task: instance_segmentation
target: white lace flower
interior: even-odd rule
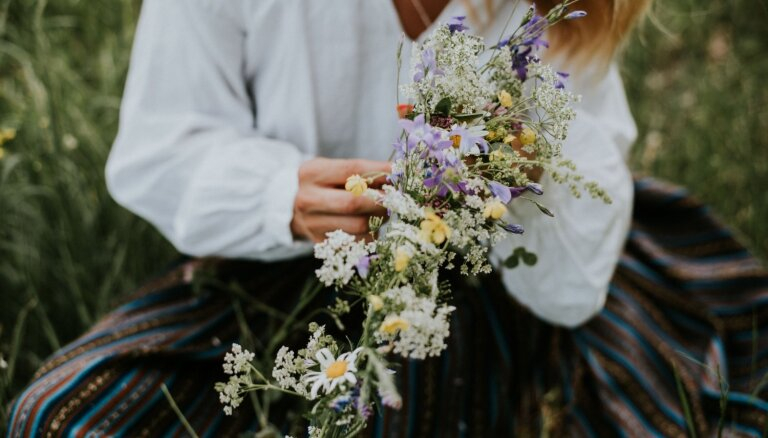
[[[429,356],[438,356],[446,347],[445,341],[449,335],[450,331],[449,317],[455,307],[437,303],[435,297],[429,297],[419,296],[410,285],[387,290],[382,295],[390,306],[402,310],[391,313],[386,317],[374,335],[379,343],[394,342],[394,352],[408,358],[423,359]]]
[[[355,266],[363,257],[369,254],[368,247],[364,241],[357,241],[355,237],[340,230],[327,233],[327,238],[322,242],[315,245],[315,257],[323,261],[323,265],[316,272],[318,279],[327,286],[334,284],[340,287],[348,283],[355,273]]]
[[[376,201],[393,213],[404,219],[411,220],[418,220],[424,217],[424,210],[413,198],[390,185],[385,185],[382,187],[383,193],[374,190],[370,190],[366,193]]]
[[[247,367],[254,358],[255,354],[242,348],[239,344],[233,342],[232,351],[225,354],[223,367],[225,374],[232,375],[247,371]]]
[[[320,371],[311,371],[305,374],[302,379],[308,383],[312,383],[310,394],[310,399],[316,398],[319,390],[322,388],[323,392],[327,394],[345,383],[354,384],[358,381],[355,373],[357,372],[356,363],[358,354],[363,350],[359,348],[351,352],[344,353],[335,358],[333,354],[328,348],[323,348],[317,352],[316,357],[320,366]]]

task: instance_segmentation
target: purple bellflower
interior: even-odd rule
[[[355,268],[357,269],[358,273],[361,278],[366,279],[370,269],[370,264],[373,256],[364,256],[356,263]]]
[[[451,18],[448,22],[448,27],[451,34],[458,32],[462,32],[468,29],[468,27],[464,25],[464,21],[466,18],[466,16],[456,16]]]
[[[522,225],[518,224],[504,224],[500,226],[505,230],[511,233],[516,234],[522,234],[524,233],[524,229]]]
[[[422,51],[422,61],[415,66],[416,71],[413,78],[413,82],[420,82],[429,77],[434,81],[434,77],[443,76],[444,72],[437,67],[436,52],[432,48],[428,48]]]
[[[494,181],[489,181],[488,187],[492,194],[504,204],[508,204],[511,200],[519,197],[527,191],[529,191],[537,195],[541,195],[544,193],[541,185],[537,183],[530,183],[525,186],[513,187],[509,187]]]
[[[587,12],[582,10],[577,10],[569,13],[563,17],[566,20],[570,20],[582,18],[586,16],[587,16]]]

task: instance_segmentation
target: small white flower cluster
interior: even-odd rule
[[[215,388],[219,393],[219,400],[224,405],[223,410],[226,415],[231,415],[233,411],[242,403],[243,399],[242,395],[252,382],[250,374],[251,361],[255,358],[254,353],[244,349],[238,344],[234,343],[231,352],[226,353],[223,367],[224,373],[230,375],[228,382],[217,384]]]
[[[401,91],[416,102],[416,111],[420,113],[429,112],[442,98],[449,98],[454,106],[459,107],[466,113],[478,112],[492,95],[492,90],[482,76],[479,67],[479,55],[485,48],[483,38],[464,32],[452,32],[445,26],[440,26],[423,45],[414,44],[412,49],[411,64],[412,74],[416,74],[423,59],[423,51],[434,50],[437,66],[442,74],[437,75],[403,86]],[[418,99],[423,95],[428,99]]]
[[[413,225],[403,222],[397,221],[389,224],[386,235],[393,238],[401,238],[414,244],[418,245],[419,251],[430,257],[438,256],[444,252],[434,244],[424,239],[422,234],[419,228]]]
[[[546,113],[546,117],[539,122],[543,125],[545,133],[549,136],[554,148],[554,154],[559,155],[562,142],[567,138],[569,125],[576,118],[576,113],[572,106],[574,102],[578,102],[580,98],[559,85],[563,79],[559,77],[550,65],[539,62],[534,62],[529,65],[531,75],[537,78],[535,86],[531,89],[531,97],[536,108]]]
[[[231,352],[226,353],[224,358],[225,362],[223,365],[224,373],[231,375],[245,373],[251,365],[251,361],[255,358],[255,354],[247,350],[244,350],[240,344],[233,343]]]
[[[378,342],[383,344],[393,342],[394,352],[408,358],[423,359],[429,356],[438,356],[446,347],[445,340],[450,334],[449,316],[455,307],[437,303],[436,297],[419,296],[409,284],[401,287],[388,290],[382,294],[385,304],[385,308],[400,309],[387,314],[375,336]]]
[[[415,202],[413,198],[390,185],[384,185],[382,188],[383,193],[369,189],[367,192],[368,196],[378,202],[384,207],[388,209],[391,213],[398,216],[403,219],[414,221],[424,218],[424,209]]]
[[[282,346],[278,351],[272,372],[272,376],[280,388],[293,391],[307,398],[312,398],[310,395],[310,389],[307,381],[303,379],[310,367],[316,364],[314,359],[319,351],[331,349],[337,350],[338,348],[333,337],[325,334],[325,326],[312,323],[310,326],[311,335],[305,348],[296,353],[286,346]]]
[[[355,274],[355,266],[363,257],[368,255],[369,251],[367,245],[362,241],[356,241],[356,237],[340,230],[336,230],[327,234],[326,240],[315,245],[314,250],[314,254],[317,259],[323,260],[323,264],[316,272],[318,279],[326,286],[335,285],[339,287],[346,285]]]
[[[450,211],[445,214],[444,219],[454,231],[451,237],[451,244],[462,252],[463,260],[461,267],[461,273],[467,275],[487,274],[493,270],[487,256],[489,246],[494,244],[508,237],[508,233],[499,227],[487,227],[488,220],[484,215],[484,209],[487,202],[479,196],[473,195],[464,197],[467,208]]]

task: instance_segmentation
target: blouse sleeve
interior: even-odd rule
[[[633,181],[626,163],[627,153],[636,136],[636,128],[627,104],[622,83],[616,67],[612,66],[603,80],[585,89],[582,103],[577,108],[578,115],[572,124],[569,136],[563,148],[564,155],[574,161],[580,173],[588,180],[596,181],[613,198],[610,205],[586,196],[576,200],[570,193],[568,187],[554,183],[546,173],[542,178],[545,194],[537,199],[554,212],[555,218],[542,215],[535,206],[520,199],[514,201],[511,210],[515,220],[527,226],[524,235],[511,237],[492,248],[492,260],[501,273],[502,279],[508,291],[540,318],[554,324],[572,327],[582,324],[600,311],[604,304],[612,275],[617,263],[629,229],[633,199]],[[501,266],[506,257],[519,245],[538,255],[538,263],[531,267],[521,264],[512,270]]]
[[[245,33],[237,1],[185,0],[144,0],[138,27],[121,112],[119,132],[107,163],[106,175],[109,191],[117,202],[154,224],[181,252],[197,256],[213,255],[262,259],[277,259],[302,250],[302,243],[294,243],[290,227],[294,197],[298,188],[298,169],[304,157],[293,144],[264,137],[254,125],[254,110],[243,71]]]

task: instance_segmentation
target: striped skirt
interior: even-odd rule
[[[571,331],[544,324],[514,302],[493,275],[476,281],[453,279],[456,310],[448,348],[440,358],[402,363],[397,374],[405,401],[399,411],[387,410],[374,417],[365,435],[380,437],[639,436],[760,436],[768,435],[768,273],[705,208],[681,190],[646,179],[637,181],[633,227],[611,284],[605,309],[587,324]],[[223,355],[235,341],[250,343],[258,350],[274,329],[275,318],[264,310],[263,302],[279,310],[290,310],[316,265],[312,259],[270,264],[238,261],[186,260],[146,285],[84,335],[49,358],[11,407],[8,436],[179,436],[188,434],[161,389],[164,384],[193,429],[201,436],[236,436],[260,428],[248,400],[231,416],[224,416],[213,383],[226,380],[221,367]],[[286,397],[275,400],[274,417],[285,433],[296,433],[292,425],[301,423],[300,408]],[[253,339],[242,339],[242,321],[248,324]],[[329,292],[318,299],[331,300]]]

